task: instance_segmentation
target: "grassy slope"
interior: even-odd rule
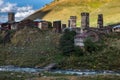
[[[44,79],[44,77],[33,79],[36,80],[119,80],[120,78],[120,76],[88,76],[84,77],[74,76],[69,76],[63,77],[65,76],[61,77],[63,76],[59,77],[45,77]]]
[[[5,64],[8,65],[27,66],[44,66],[54,61],[52,57],[52,55],[53,55],[58,52],[56,49],[57,44],[58,40],[57,39],[59,38],[58,34],[53,34],[52,32],[46,31],[40,31],[36,29],[31,29],[27,28],[29,29],[24,29],[16,32],[12,39],[11,38],[11,43],[4,46],[1,43],[0,48],[0,64],[3,65]]]
[[[81,76],[69,75],[57,74],[45,75],[43,72],[42,74],[44,75],[41,76],[36,74],[26,73],[11,72],[0,72],[0,80],[120,80],[120,76],[118,75],[103,75],[89,76]]]
[[[117,34],[112,35],[108,38],[104,38],[106,42],[106,44],[108,44],[103,51],[94,52],[93,54],[86,54],[83,56],[77,56],[71,55],[70,57],[66,56],[63,56],[59,50],[58,49],[58,43],[60,36],[60,34],[55,34],[51,31],[42,31],[35,29],[24,29],[16,32],[11,40],[11,43],[5,45],[4,47],[1,43],[0,46],[0,65],[9,65],[26,66],[33,67],[37,66],[38,67],[42,67],[54,62],[58,63],[58,68],[67,69],[105,69],[116,70],[120,70],[120,44],[119,46],[120,40],[120,36],[116,35]]]
[[[62,23],[67,23],[67,21],[71,15],[75,15],[78,17],[78,21],[77,23],[79,27],[80,24],[80,13],[83,12],[90,12],[91,14],[91,19],[90,17],[91,22],[91,26],[96,26],[97,14],[102,13],[104,14],[105,24],[105,25],[119,22],[120,20],[120,9],[119,11],[120,7],[119,0],[58,0],[60,1],[52,2],[52,3],[37,11],[35,13],[28,17],[28,18],[33,19],[34,19],[38,18],[52,21],[55,20],[61,20],[64,22]]]
[[[0,72],[0,80],[25,80],[29,78],[29,79],[35,77],[37,76],[29,73],[25,73],[13,72]]]

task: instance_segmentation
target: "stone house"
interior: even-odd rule
[[[48,27],[49,25],[47,21],[40,21],[38,24],[38,28],[40,28],[42,30],[48,30]]]
[[[74,38],[74,45],[77,46],[84,47],[84,41],[86,37],[87,36],[83,33],[79,34],[77,34]]]

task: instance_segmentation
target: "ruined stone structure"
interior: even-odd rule
[[[48,30],[48,27],[49,25],[47,21],[42,21],[38,23],[38,28],[40,28],[42,30]]]
[[[70,27],[70,20],[68,20],[68,27]]]
[[[10,30],[11,28],[11,27],[10,23],[2,23],[1,26],[1,30]]]
[[[69,23],[71,28],[76,28],[76,21],[77,17],[75,16],[70,16],[70,23]]]
[[[8,23],[12,23],[15,22],[15,13],[13,12],[9,12],[8,15]]]
[[[22,20],[22,21],[18,23],[17,29],[22,29],[26,27],[31,27],[31,28],[35,26],[34,21],[29,19],[25,19],[27,20]]]
[[[74,44],[75,46],[84,47],[84,41],[86,38],[86,33],[80,33],[76,34],[76,36],[74,38]]]
[[[61,33],[62,31],[61,25],[61,21],[53,21],[53,28],[54,28],[56,33]]]
[[[66,28],[66,24],[62,24],[62,29]]]
[[[89,13],[85,12],[84,12],[82,13],[81,14],[81,25],[82,29],[89,29]]]
[[[112,29],[113,32],[120,32],[120,25],[116,25],[118,26],[114,26]]]
[[[0,26],[0,30],[16,30],[18,26],[18,23],[20,22],[15,22],[15,13],[13,12],[9,12],[8,15],[8,21],[4,23],[1,23]]]
[[[99,32],[97,32],[94,30],[90,30],[86,32],[87,37],[88,37],[94,42],[96,42],[100,40]]]
[[[97,25],[98,28],[103,28],[103,14],[98,14],[98,18]]]
[[[18,28],[18,26],[19,22],[15,22],[11,24],[11,30],[17,30]]]

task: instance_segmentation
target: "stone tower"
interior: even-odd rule
[[[61,21],[53,21],[53,28],[55,28],[55,32],[57,33],[61,33],[62,31],[62,27],[61,29],[62,24],[61,26]]]
[[[70,27],[70,20],[68,20],[68,27]]]
[[[88,29],[89,27],[89,13],[85,12],[81,13],[81,25],[82,29]]]
[[[70,16],[70,27],[72,28],[76,28],[76,21],[77,17],[75,16]]]
[[[9,12],[8,15],[8,22],[10,23],[15,22],[15,13],[13,12]]]
[[[98,14],[98,18],[97,25],[98,28],[103,28],[103,14]]]

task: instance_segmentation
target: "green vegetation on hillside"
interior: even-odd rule
[[[107,76],[86,76],[80,77],[82,76],[78,77],[80,76],[67,76],[63,77],[65,76],[57,77],[48,77],[44,78],[44,77],[39,78],[35,78],[35,80],[119,80],[120,78],[120,76],[114,76],[111,75]]]
[[[118,75],[103,75],[89,76],[80,76],[70,75],[56,74],[48,74],[40,73],[44,75],[42,76],[36,74],[26,73],[11,72],[0,72],[0,80],[120,80],[120,76]]]
[[[93,28],[93,26],[97,26],[97,14],[101,14],[101,12],[104,16],[104,20],[105,24],[104,25],[112,24],[115,23],[119,23],[120,21],[120,7],[119,0],[56,0],[54,1],[50,4],[37,11],[31,15],[26,18],[28,18],[34,20],[34,19],[38,19],[38,18],[51,21],[58,20],[62,20],[63,23],[67,23],[70,16],[77,16],[78,19],[77,24],[79,27],[80,25],[80,21],[81,15],[80,17],[81,12],[90,12],[90,24]]]
[[[29,73],[25,73],[13,72],[0,72],[0,80],[24,80],[29,79],[34,77],[38,77],[37,76]]]
[[[102,69],[109,70],[120,70],[120,47],[119,42],[120,44],[120,38],[119,33],[114,33],[107,35],[103,39],[103,41],[105,45],[102,50],[89,52],[90,51],[85,51],[83,55],[79,56],[76,56],[76,52],[73,52],[71,55],[67,56],[63,55],[62,51],[59,50],[59,40],[62,34],[58,34],[48,30],[49,31],[42,31],[36,28],[24,28],[14,33],[12,32],[10,33],[13,33],[11,37],[10,40],[12,42],[7,42],[4,46],[1,42],[0,47],[0,65],[12,65],[30,67],[43,67],[51,63],[57,63],[57,68],[64,69],[97,69],[104,70]],[[2,35],[1,33],[0,37]]]
[[[59,43],[61,44],[59,44],[61,52],[65,55],[71,55],[70,52],[74,52],[75,48],[74,47],[74,38],[76,34],[76,32],[75,31],[71,31],[67,29],[66,29],[61,37]]]
[[[37,66],[44,66],[54,61],[53,56],[54,54],[58,54],[58,50],[56,49],[58,44],[57,42],[60,40],[58,40],[60,36],[60,35],[56,33],[57,34],[53,34],[53,32],[49,31],[42,31],[37,28],[25,28],[21,30],[20,30],[15,33],[14,34],[12,38],[11,37],[11,42],[5,44],[5,46],[2,44],[0,44],[0,65],[9,65],[26,66],[32,67]]]

